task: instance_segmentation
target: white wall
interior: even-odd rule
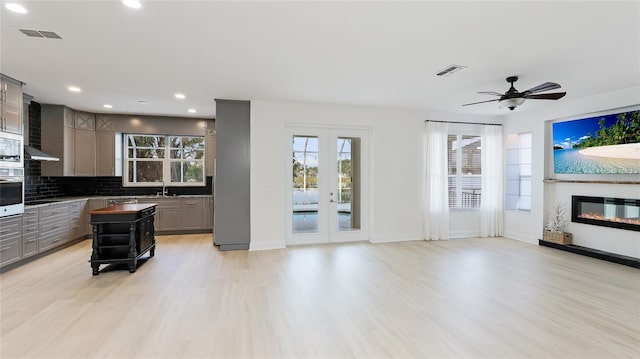
[[[429,114],[401,110],[365,107],[302,103],[251,101],[251,250],[285,247],[286,207],[286,190],[289,185],[287,151],[290,140],[286,137],[286,125],[348,126],[369,128],[371,132],[371,145],[370,236],[371,242],[383,242],[422,239],[422,229],[423,141],[424,120],[428,118],[446,120],[470,120],[449,115]],[[464,223],[466,227],[471,223],[462,212],[451,224]]]
[[[611,196],[633,198],[640,198],[639,185],[603,184],[545,183],[545,153],[551,144],[545,142],[545,122],[558,119],[580,118],[582,115],[640,104],[640,87],[633,87],[575,100],[565,99],[555,102],[550,102],[543,110],[516,112],[506,117],[504,124],[504,135],[523,132],[532,132],[533,139],[532,196],[532,212],[521,212],[505,211],[505,236],[511,238],[537,244],[537,239],[541,238],[545,222],[545,211],[557,201],[570,203],[570,195]],[[575,223],[571,223],[569,230],[574,235],[573,242],[578,245],[640,258],[640,240],[637,232]],[[600,175],[599,179],[623,178],[621,176],[605,178]],[[595,177],[584,177],[585,180],[593,180]],[[623,176],[625,180],[629,180],[629,176]]]

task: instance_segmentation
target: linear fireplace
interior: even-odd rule
[[[636,199],[629,199],[598,197],[577,196],[572,196],[571,221],[573,222],[589,224],[636,231],[640,231],[640,200]]]

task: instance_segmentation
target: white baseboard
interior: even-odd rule
[[[521,233],[510,231],[509,232],[505,232],[503,237],[528,243],[534,244],[538,244],[538,240],[540,236],[531,235],[530,233]]]
[[[449,238],[474,238],[479,237],[479,233],[477,231],[469,230],[465,230],[463,231],[450,231],[449,236]]]
[[[409,241],[424,240],[423,234],[417,234],[413,234],[391,235],[384,235],[372,236],[370,243],[379,243],[398,242]]]
[[[255,243],[251,242],[249,250],[252,251],[271,250],[278,249],[282,249],[286,248],[286,245],[284,241],[272,241],[268,242],[261,242]]]

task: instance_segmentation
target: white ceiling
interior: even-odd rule
[[[129,9],[119,1],[18,1],[30,11],[22,16],[1,8],[1,72],[27,83],[24,90],[41,103],[57,103],[88,111],[214,118],[215,112],[214,98],[250,100],[278,100],[374,106],[475,115],[503,115],[510,112],[493,103],[462,107],[463,103],[493,99],[476,91],[507,91],[506,76],[520,75],[515,87],[522,91],[546,81],[558,82],[568,94],[559,102],[640,85],[640,2],[513,2],[274,2],[144,1],[140,10]],[[53,31],[64,37],[60,40],[26,37],[18,28]],[[468,69],[448,77],[438,77],[433,74],[451,64],[467,65]],[[529,100],[515,111],[526,111],[558,103],[553,101]],[[70,85],[80,86],[84,91],[76,95],[65,90]],[[186,100],[174,99],[175,92],[185,93]],[[102,107],[105,102],[114,105],[111,111]],[[198,111],[194,116],[186,111],[192,107]]]

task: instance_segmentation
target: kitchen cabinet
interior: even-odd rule
[[[157,203],[156,211],[155,226],[156,232],[162,232],[177,233],[183,231],[191,231],[210,230],[212,221],[210,213],[207,207],[208,203],[212,207],[213,200],[211,196],[205,197],[142,197],[138,198],[138,203]]]
[[[39,230],[39,208],[25,208],[22,218],[22,234],[23,258],[31,257],[39,252],[38,244]]]
[[[39,248],[40,252],[56,247],[70,241],[69,224],[69,204],[65,202],[63,203],[56,203],[40,208],[39,217]]]
[[[75,120],[75,111],[67,107],[59,105],[51,105],[43,104],[41,107],[41,129],[44,139],[41,144],[42,151],[59,158],[59,161],[45,161],[41,162],[41,170],[42,176],[75,176],[75,130],[74,126]]]
[[[75,129],[75,139],[74,143],[75,153],[75,165],[74,176],[95,176],[96,172],[96,132],[89,130]]]
[[[22,250],[21,246],[22,234],[21,215],[15,215],[17,216],[12,216],[0,218],[0,267],[19,261],[22,256]]]
[[[95,132],[96,140],[96,176],[115,176],[115,132],[104,132],[98,131]]]
[[[87,205],[89,211],[97,209],[106,207],[106,199],[96,198],[90,198]]]
[[[56,162],[44,161],[41,165],[41,172],[43,176],[96,176],[96,148],[95,115],[87,112],[77,111],[61,105],[46,105],[41,106],[41,123],[42,133],[47,135],[47,140],[42,142],[42,150],[61,159]]]
[[[159,216],[159,224],[156,228],[160,231],[178,231],[182,229],[181,223],[182,219],[181,210],[181,205],[179,200],[175,199],[166,199],[158,202]]]
[[[90,211],[93,230],[92,254],[90,260],[93,275],[98,275],[100,264],[116,264],[123,263],[127,264],[130,273],[135,273],[138,259],[148,251],[153,258],[155,252],[154,222],[155,204],[118,204],[110,207]]]
[[[213,197],[209,197],[204,199],[205,207],[205,217],[203,223],[203,229],[212,229],[213,227],[213,212],[214,208],[213,201]]]
[[[181,201],[181,209],[182,209],[180,214],[182,218],[181,225],[181,229],[186,230],[197,230],[203,228],[203,222],[204,216],[206,212],[206,208],[204,204],[204,200],[201,198],[188,198]]]
[[[97,114],[95,116],[95,130],[97,131],[108,132],[115,132],[115,125],[116,121],[115,117],[111,115]]]
[[[21,82],[3,75],[0,78],[0,109],[1,113],[0,124],[0,131],[18,134],[22,134],[23,125],[22,127],[22,84]]]
[[[75,129],[91,131],[95,131],[95,114],[90,113],[81,111],[75,111],[74,120],[74,127]]]
[[[89,233],[88,207],[86,198],[81,200],[77,200],[70,203],[69,204],[70,236],[72,240],[77,239],[83,237]]]

